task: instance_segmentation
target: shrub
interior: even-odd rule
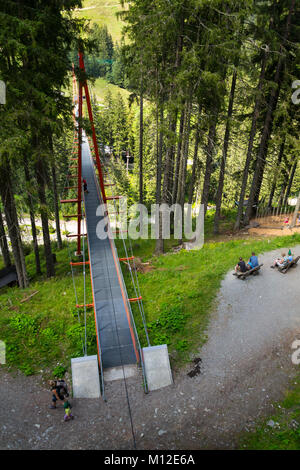
[[[63,365],[59,365],[55,367],[52,372],[53,376],[53,377],[58,378],[62,378],[65,374],[67,370],[66,367],[62,366]]]

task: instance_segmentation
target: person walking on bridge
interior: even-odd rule
[[[84,193],[88,193],[87,184],[86,180],[84,179],[83,178],[83,183]]]

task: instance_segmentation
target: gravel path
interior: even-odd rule
[[[174,385],[145,395],[142,390],[140,377],[127,379],[127,388],[137,449],[235,449],[240,433],[251,430],[258,418],[272,411],[272,402],[281,398],[286,387],[297,371],[297,367],[291,363],[291,344],[296,338],[300,338],[300,295],[299,291],[300,265],[284,275],[270,268],[271,261],[281,252],[275,251],[259,257],[264,264],[261,273],[244,281],[237,279],[229,272],[224,279],[218,297],[218,303],[207,332],[209,339],[200,352],[200,372],[192,377],[186,374],[197,369],[192,361],[185,370],[174,371]],[[39,377],[12,376],[0,370],[0,449],[134,449],[125,385],[123,381],[108,383],[106,388],[107,404],[100,400],[73,399],[73,412],[75,419],[68,423],[63,422],[63,409],[52,410],[48,409],[50,394]],[[294,252],[300,255],[300,246],[296,246]]]

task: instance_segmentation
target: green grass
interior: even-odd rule
[[[257,426],[254,432],[248,433],[241,438],[240,445],[240,449],[263,450],[300,450],[300,374],[293,382],[286,394],[285,398],[282,402],[275,404],[276,411],[273,415],[263,419]],[[271,419],[276,424],[273,427],[268,424]]]
[[[206,241],[214,239],[214,241],[222,240],[224,237],[224,235],[227,231],[232,232],[234,228],[234,226],[236,219],[237,213],[236,209],[227,209],[223,208],[222,213],[219,224],[219,229],[220,235],[214,235],[213,232],[214,224],[215,210],[211,210],[207,211],[205,218],[205,222],[204,233]]]
[[[133,252],[144,261],[149,261],[153,268],[150,272],[138,275],[146,316],[151,345],[167,343],[171,357],[173,367],[178,367],[190,358],[206,340],[205,331],[221,281],[227,271],[235,265],[239,255],[247,258],[252,250],[259,253],[300,243],[300,235],[261,240],[234,240],[227,242],[205,244],[201,250],[190,252],[182,251],[176,254],[168,253],[160,257],[153,256],[155,240],[141,240],[133,241]],[[67,247],[60,251],[56,251],[58,261],[55,278],[48,280],[44,277],[37,278],[34,273],[34,256],[31,252],[26,259],[29,274],[32,278],[30,288],[23,290],[12,288],[2,289],[0,293],[0,338],[7,343],[7,366],[16,367],[28,374],[47,369],[51,370],[59,364],[69,368],[70,357],[82,355],[80,336],[84,327],[79,328]],[[96,341],[93,310],[88,314],[88,354],[96,354]],[[142,347],[147,345],[137,304],[132,304]],[[83,304],[83,284],[82,271],[77,267],[78,273],[75,280],[78,294],[78,303]],[[123,267],[129,297],[135,297],[128,270]],[[90,280],[87,276],[87,303],[92,302]],[[39,292],[25,303],[20,301],[35,291]],[[119,256],[124,256],[118,239]],[[170,247],[176,242],[169,240],[166,246]],[[45,273],[45,264],[43,259],[42,268]],[[71,251],[75,252],[75,244]]]
[[[112,36],[114,42],[120,42],[122,34],[122,30],[123,24],[122,20],[117,18],[116,13],[123,10],[119,0],[83,0],[83,9],[75,12],[76,16],[80,18],[85,18],[90,19],[92,23],[96,23],[100,25],[106,24],[109,32]]]
[[[133,242],[133,251],[135,255],[141,257],[143,261],[149,259],[154,268],[151,272],[139,275],[139,281],[152,345],[164,343],[168,344],[174,366],[176,366],[189,359],[191,354],[196,352],[206,339],[205,330],[222,279],[229,269],[233,268],[240,256],[247,258],[253,250],[257,253],[261,253],[286,246],[291,246],[300,242],[300,235],[294,235],[289,237],[280,237],[271,239],[257,240],[250,239],[225,242],[207,243],[201,250],[188,252],[182,251],[176,254],[169,253],[162,256],[149,258],[154,249],[155,241],[151,240],[145,240]],[[146,340],[137,306],[133,303],[133,308],[142,345],[146,345]],[[129,296],[135,297],[130,281],[128,272],[124,270]],[[120,249],[120,256],[125,255]]]
[[[69,261],[68,248],[56,252],[57,257],[56,276],[48,281],[45,276],[37,277],[35,273],[33,252],[26,257],[28,273],[31,278],[30,287],[23,290],[16,288],[1,289],[0,300],[1,314],[0,319],[0,339],[6,342],[7,365],[19,369],[27,375],[43,370],[46,375],[52,371],[59,364],[69,368],[70,358],[82,355],[81,335],[84,335],[83,320],[83,312],[77,310]],[[88,354],[96,354],[96,343],[93,311],[88,311]],[[73,268],[79,270],[75,280],[79,303],[83,304],[83,289],[82,272],[77,268]],[[92,303],[91,284],[88,276],[87,281],[87,303]],[[35,291],[39,292],[25,303],[20,302]],[[45,273],[45,262],[42,257],[42,269]],[[78,312],[81,320],[81,327],[78,321]],[[76,246],[72,244],[72,253]]]
[[[97,78],[94,83],[89,85],[90,91],[92,95],[96,95],[96,96],[98,103],[106,105],[105,104],[105,98],[107,94],[108,91],[110,91],[112,95],[113,99],[114,97],[115,99],[119,92],[126,103],[130,93],[126,90],[119,87],[108,82],[103,78]]]

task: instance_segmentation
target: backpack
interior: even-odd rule
[[[68,390],[66,382],[62,379],[63,380],[57,380],[56,384],[59,389],[59,393],[62,394],[64,394],[67,398],[69,395]]]

